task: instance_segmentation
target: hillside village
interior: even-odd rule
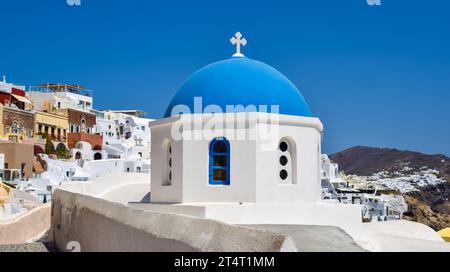
[[[449,202],[450,190],[450,167],[449,163],[450,159],[443,155],[429,155],[417,152],[405,151],[394,149],[357,146],[332,155],[330,158],[339,165],[342,179],[346,185],[357,191],[370,191],[375,194],[386,194],[404,198],[408,208],[403,212],[403,218],[425,224],[436,230],[444,229],[450,225],[450,206]]]
[[[427,186],[435,186],[447,182],[447,181],[439,176],[439,171],[435,169],[429,169],[426,167],[416,171],[411,168],[406,167],[400,171],[389,172],[387,171],[381,171],[369,176],[344,175],[344,179],[355,188],[360,189],[373,188],[380,191],[398,191],[402,193],[408,193],[418,191]]]
[[[94,101],[91,90],[78,85],[60,84],[42,84],[27,87],[9,83],[4,76],[0,84],[0,212],[0,216],[9,217],[20,214],[29,208],[50,201],[53,188],[67,182],[92,180],[104,175],[123,172],[148,174],[150,170],[150,131],[148,125],[151,119],[144,118],[145,112],[138,110],[98,110],[94,108]]]

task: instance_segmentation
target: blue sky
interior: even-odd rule
[[[76,83],[94,90],[94,106],[99,109],[141,109],[147,112],[149,117],[161,118],[171,98],[185,78],[204,65],[230,56],[234,49],[229,43],[229,38],[237,31],[241,31],[249,42],[243,50],[246,56],[266,62],[285,74],[301,91],[316,116],[320,117],[325,127],[324,151],[331,153],[356,145],[365,145],[414,150],[429,153],[450,153],[450,0],[381,0],[382,5],[377,7],[367,5],[366,0],[252,1],[207,1],[81,0],[81,7],[68,6],[65,0],[0,0],[1,19],[0,24],[0,75],[6,74],[9,81],[24,85],[52,82]]]

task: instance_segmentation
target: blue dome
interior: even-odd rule
[[[242,105],[245,107],[249,105],[254,105],[258,108],[261,105],[267,105],[267,111],[270,112],[270,105],[279,105],[279,114],[303,116],[311,117],[312,115],[308,106],[302,95],[296,87],[282,74],[272,67],[262,62],[243,57],[235,57],[228,59],[216,62],[206,66],[193,74],[184,82],[177,92],[166,110],[165,117],[170,117],[173,107],[177,105],[187,105],[193,113],[194,109],[194,97],[202,97],[202,107],[214,104],[220,106],[224,112],[227,105]]]

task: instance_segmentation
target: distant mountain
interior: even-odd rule
[[[339,168],[347,174],[361,176],[368,176],[379,175],[380,172],[396,173],[402,175],[414,174],[422,169],[433,169],[439,171],[439,177],[448,181],[434,186],[427,186],[423,187],[418,191],[410,192],[403,194],[408,204],[409,212],[409,216],[404,216],[408,219],[426,224],[436,230],[450,226],[450,159],[444,155],[429,155],[417,152],[396,150],[398,149],[366,147],[362,146],[357,146],[329,156],[331,160],[339,164]]]
[[[394,171],[401,171],[405,167],[409,167],[415,169],[419,169],[423,167],[438,170],[443,177],[450,182],[450,159],[444,155],[429,155],[417,152],[407,151],[403,151],[395,149],[369,147],[361,146],[357,146],[330,156],[331,160],[339,164],[339,168],[347,174],[352,174],[362,176],[369,176],[375,173],[383,171],[393,172]]]

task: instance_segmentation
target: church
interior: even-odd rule
[[[164,118],[151,122],[151,184],[150,209],[215,219],[234,224],[306,224],[339,226],[351,234],[356,234],[361,222],[360,208],[356,205],[343,206],[321,201],[321,143],[323,135],[323,126],[319,118],[314,117],[302,94],[290,80],[274,68],[264,63],[244,56],[241,52],[241,46],[245,46],[247,42],[239,32],[231,40],[237,51],[232,57],[208,65],[194,73],[181,85],[167,108]]]

